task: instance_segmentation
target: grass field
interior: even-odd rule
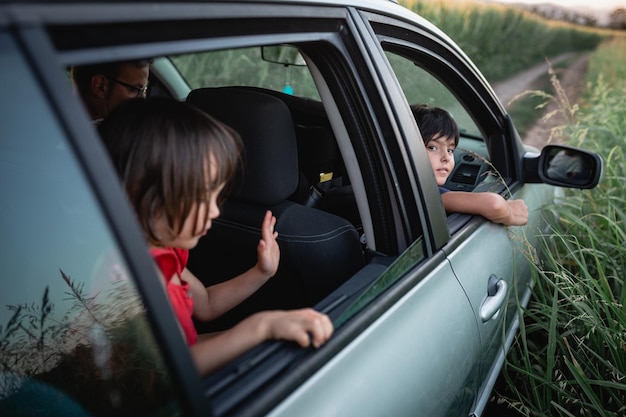
[[[626,275],[626,194],[623,186],[626,174],[626,39],[622,37],[602,44],[591,56],[586,93],[580,103],[570,106],[563,103],[562,111],[568,111],[573,117],[568,125],[559,127],[571,144],[598,152],[604,159],[606,170],[599,186],[593,190],[575,191],[568,190],[560,205],[546,208],[546,213],[558,213],[558,220],[552,220],[552,233],[541,236],[542,250],[547,256],[542,263],[536,265],[535,286],[532,299],[524,315],[524,325],[508,357],[503,376],[507,383],[498,400],[522,416],[564,416],[614,417],[626,415],[626,287],[623,280]]]

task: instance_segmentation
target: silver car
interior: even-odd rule
[[[480,72],[452,40],[427,21],[394,2],[369,0],[184,1],[180,2],[0,2],[0,127],[0,235],[3,278],[0,287],[0,416],[62,415],[327,416],[481,416],[519,324],[520,309],[531,295],[531,263],[537,256],[534,236],[545,228],[543,206],[552,202],[560,187],[592,188],[597,184],[603,164],[597,155],[576,149],[586,169],[580,178],[562,178],[548,173],[549,162],[564,146],[550,145],[540,151],[523,145],[511,119]],[[245,144],[244,169],[212,230],[191,253],[189,268],[209,284],[227,279],[255,262],[261,215],[269,208],[276,214],[282,258],[278,273],[258,293],[218,320],[197,326],[203,332],[224,330],[255,310],[312,306],[330,315],[336,328],[333,337],[321,349],[303,349],[286,342],[265,342],[204,379],[198,375],[159,280],[141,231],[97,133],[67,74],[70,66],[140,58],[151,58],[149,97],[166,96],[191,102],[238,130]],[[448,109],[462,129],[455,169],[445,186],[451,190],[490,191],[525,200],[531,214],[525,227],[504,227],[477,216],[445,212],[410,104],[428,103]]]

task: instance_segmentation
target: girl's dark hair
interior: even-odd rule
[[[126,101],[115,108],[99,126],[100,133],[148,239],[151,243],[160,245],[160,241],[153,231],[153,220],[158,216],[165,216],[173,237],[180,234],[185,219],[189,216],[194,204],[209,203],[210,193],[223,183],[227,183],[233,178],[239,162],[242,146],[239,137],[235,131],[193,106],[169,98],[158,97],[147,99],[134,99]],[[212,163],[216,164],[215,175],[211,183],[207,183]]]
[[[441,108],[424,104],[413,104],[410,107],[418,125],[422,138],[426,145],[429,141],[438,136],[454,138],[455,147],[459,143],[459,132],[457,124],[449,113],[445,110]]]

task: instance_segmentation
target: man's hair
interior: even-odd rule
[[[161,244],[153,229],[153,220],[159,216],[164,216],[170,229],[172,238],[180,234],[185,219],[189,216],[194,204],[209,204],[210,193],[220,185],[229,182],[235,174],[239,162],[242,146],[240,139],[235,131],[198,109],[188,104],[164,97],[131,99],[119,105],[99,126],[100,133],[148,239],[151,243]],[[214,162],[215,177],[206,182]]]
[[[91,81],[94,75],[102,74],[107,77],[116,78],[119,76],[121,67],[124,65],[130,65],[140,69],[144,68],[153,62],[151,59],[138,59],[140,60],[121,61],[102,63],[80,66],[75,66],[71,68],[70,73],[78,91],[84,98],[90,90],[91,86]]]
[[[459,131],[458,126],[449,112],[441,108],[424,104],[414,104],[410,106],[414,117],[417,123],[423,140],[425,144],[434,138],[438,136],[453,138],[455,146],[458,146],[459,136]]]

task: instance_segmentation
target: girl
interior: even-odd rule
[[[167,98],[153,98],[148,100],[136,99],[124,103],[114,110],[98,127],[146,236],[151,253],[159,267],[160,275],[197,367],[202,374],[207,374],[265,340],[274,339],[291,340],[306,348],[311,343],[318,348],[332,335],[333,327],[328,317],[311,309],[260,312],[248,317],[232,328],[219,334],[198,336],[191,318],[207,321],[218,317],[251,295],[276,273],[280,256],[274,228],[276,220],[271,212],[267,212],[262,224],[262,237],[257,247],[258,261],[255,266],[238,277],[206,288],[186,267],[188,252],[211,227],[211,221],[219,215],[218,200],[235,172],[239,158],[241,145],[237,134],[229,128],[192,106]]]

